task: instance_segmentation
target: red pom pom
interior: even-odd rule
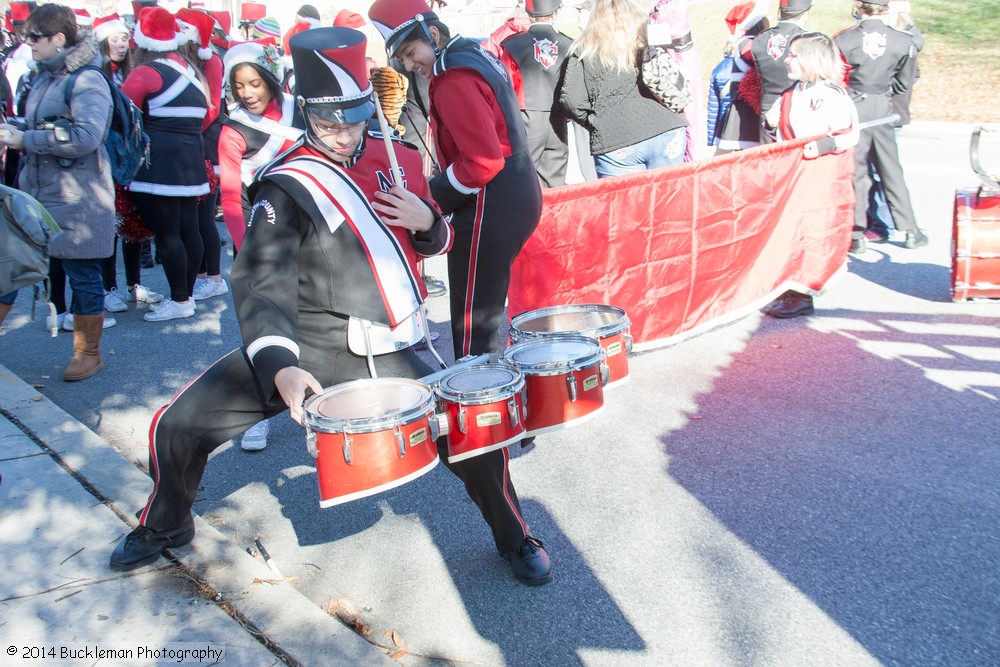
[[[139,242],[154,236],[145,225],[135,206],[130,193],[125,187],[115,183],[116,196],[115,201],[116,214],[118,221],[117,234],[128,241]]]
[[[739,85],[738,94],[754,111],[759,116],[761,113],[761,107],[762,84],[758,70],[754,67],[746,72]]]

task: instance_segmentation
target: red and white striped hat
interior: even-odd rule
[[[178,48],[177,31],[177,23],[175,17],[167,10],[156,6],[142,9],[138,19],[134,33],[134,39],[136,46],[152,52],[165,52],[174,51]]]

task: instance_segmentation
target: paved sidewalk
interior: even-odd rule
[[[114,545],[136,524],[129,512],[143,503],[152,483],[146,474],[119,455],[112,447],[0,364],[0,549],[5,563],[0,572],[0,648],[3,665],[142,665],[192,663],[261,666],[287,664],[368,665],[393,662],[369,643],[302,596],[289,583],[278,583],[269,569],[196,515],[197,536],[192,545],[174,552],[175,561],[160,559],[152,566],[123,574],[110,571],[107,560]]]

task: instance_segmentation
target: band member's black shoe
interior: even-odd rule
[[[195,528],[190,515],[188,521],[179,528],[163,532],[155,531],[145,526],[140,526],[135,529],[120,542],[112,554],[110,560],[110,566],[112,570],[121,571],[130,571],[155,562],[165,549],[181,547],[190,543],[195,535]]]
[[[928,238],[922,231],[918,230],[912,232],[907,232],[904,244],[904,247],[908,249],[914,249],[926,246],[929,242]]]
[[[849,250],[849,254],[860,255],[864,254],[867,250],[867,246],[866,239],[863,237],[852,239],[852,241]]]
[[[784,319],[813,314],[814,310],[813,300],[811,296],[794,292],[790,295],[786,295],[781,302],[770,309],[767,314],[776,318]]]
[[[526,585],[537,586],[549,583],[552,579],[552,568],[550,559],[540,540],[529,535],[525,537],[516,552],[502,552],[500,556],[510,564],[512,572],[517,579]]]

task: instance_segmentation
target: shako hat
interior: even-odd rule
[[[810,9],[813,0],[779,0],[779,9],[784,11],[793,12],[801,12]]]
[[[377,28],[385,40],[388,53],[391,57],[410,33],[425,21],[439,18],[423,0],[376,0],[369,9],[368,16],[371,21]]]
[[[526,0],[524,6],[525,10],[528,15],[533,17],[548,16],[557,12],[562,4],[562,0]]]
[[[347,125],[370,120],[375,110],[366,62],[366,36],[355,29],[336,27],[325,27],[300,32],[290,39],[291,55],[296,78],[297,103],[307,110],[330,122]]]

